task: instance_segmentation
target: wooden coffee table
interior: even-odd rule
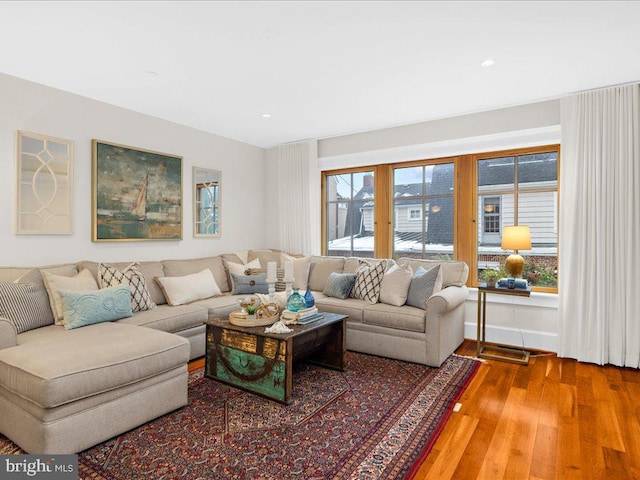
[[[205,376],[286,404],[290,404],[293,384],[292,373],[293,363],[301,359],[326,367],[342,371],[344,367],[346,320],[348,316],[329,313],[325,313],[324,318],[307,325],[289,325],[293,332],[285,334],[277,334],[265,333],[265,327],[244,327],[232,325],[227,319],[214,318],[206,321],[206,337]]]

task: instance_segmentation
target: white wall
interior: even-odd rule
[[[560,100],[553,100],[450,118],[331,138],[318,140],[319,168],[324,170],[443,157],[463,154],[560,143]],[[558,315],[558,295],[535,293],[529,298],[516,298],[490,294],[487,299],[487,341],[526,347],[552,351],[556,350]],[[476,339],[477,300],[477,289],[472,289],[466,306],[465,338]]]
[[[12,77],[0,74],[0,186],[0,265],[28,266],[77,261],[83,259],[99,261],[145,260],[207,256],[251,248],[269,247],[265,234],[269,197],[264,179],[266,174],[265,153],[263,149],[236,141]],[[183,241],[120,242],[96,243],[91,242],[91,139],[97,139],[177,155],[183,157]],[[13,230],[15,202],[15,130],[20,130],[73,140],[75,149],[74,176],[74,233],[70,235],[14,235]],[[222,170],[222,237],[209,239],[193,237],[192,166]]]

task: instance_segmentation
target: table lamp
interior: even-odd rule
[[[514,278],[522,278],[525,264],[523,257],[518,254],[518,250],[523,249],[531,249],[531,240],[530,231],[528,226],[508,226],[503,228],[501,248],[505,250],[514,250],[514,254],[508,256],[506,260],[505,269],[509,277]]]

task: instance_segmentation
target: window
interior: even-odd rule
[[[501,249],[501,238],[504,225],[529,225],[532,237],[532,250],[518,252],[526,259],[525,277],[537,291],[557,291],[558,185],[559,144],[438,159],[406,162],[323,172],[323,237],[324,253],[328,255],[393,258],[401,257],[462,260],[470,266],[469,286],[477,286],[479,273],[486,268],[500,269],[509,253]]]
[[[525,149],[522,153],[502,156],[492,155],[488,158],[477,158],[477,191],[478,201],[477,274],[486,268],[500,268],[508,255],[512,252],[502,250],[500,246],[502,225],[528,225],[531,232],[532,250],[519,252],[525,258],[526,264],[523,276],[533,286],[551,288],[557,288],[557,223],[558,151],[528,153]]]
[[[417,258],[453,258],[454,248],[454,162],[446,162],[393,168],[393,210],[394,214],[393,251],[393,258],[407,256]]]
[[[374,257],[374,233],[375,228],[374,213],[374,171],[368,170],[326,175],[322,178],[325,198],[325,250],[327,255],[340,256]]]
[[[483,230],[485,234],[489,234],[500,233],[500,197],[483,197]]]

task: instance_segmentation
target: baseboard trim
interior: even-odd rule
[[[486,341],[497,344],[517,347],[523,347],[523,342],[525,349],[531,349],[552,352],[557,352],[557,333],[526,330],[501,326],[496,326],[486,325]],[[470,340],[477,341],[477,323],[465,323],[465,329],[464,338]]]

